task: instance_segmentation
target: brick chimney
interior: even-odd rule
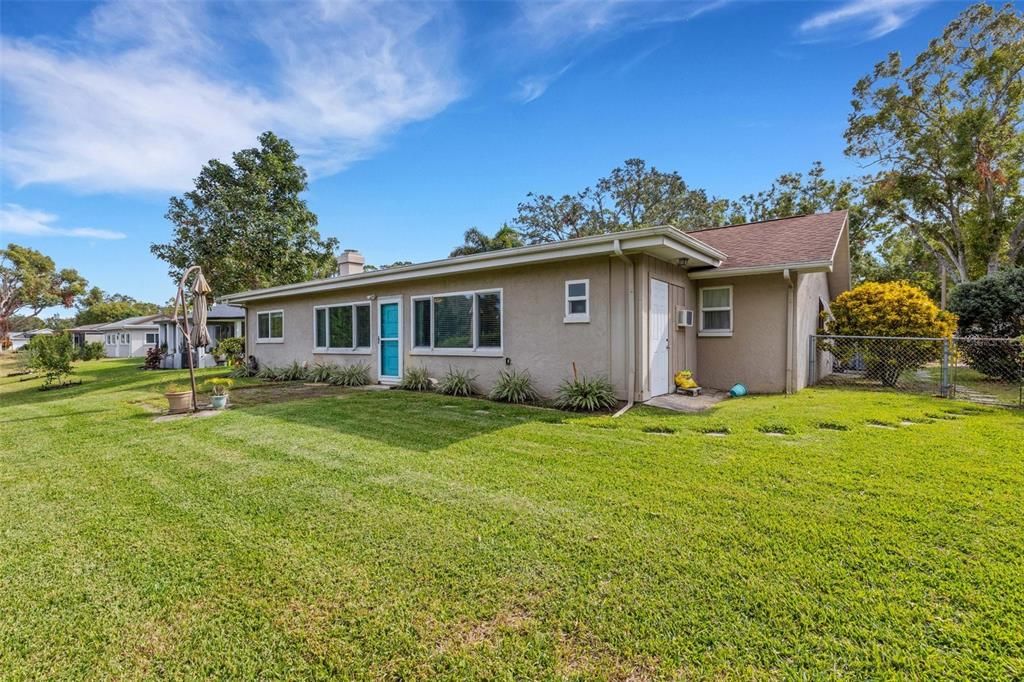
[[[355,274],[362,273],[365,259],[358,250],[350,249],[346,249],[343,253],[336,258],[337,266],[337,276],[345,276]]]

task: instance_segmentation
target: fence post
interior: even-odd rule
[[[808,372],[807,385],[813,386],[817,383],[816,370],[816,336],[812,334],[809,338],[808,367]]]
[[[940,375],[940,395],[946,398],[950,397],[950,350],[949,346],[950,342],[948,338],[943,339],[941,368]]]

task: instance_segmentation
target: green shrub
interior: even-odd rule
[[[950,299],[950,310],[958,314],[958,332],[963,337],[983,337],[965,339],[957,344],[970,366],[989,377],[1015,382],[1024,380],[1024,341],[1014,344],[1006,342],[981,340],[985,338],[1016,338],[1024,336],[1024,268],[1013,268],[955,287]]]
[[[230,388],[234,385],[234,381],[230,378],[224,377],[215,377],[207,380],[204,384],[204,388],[209,391],[214,395],[218,396],[227,395]]]
[[[95,360],[101,359],[105,357],[105,345],[101,342],[87,342],[77,349],[76,354],[76,359],[84,361]]]
[[[230,337],[221,340],[212,351],[214,355],[225,357],[227,364],[232,366],[240,364],[244,360],[245,352],[245,341],[243,337]]]
[[[29,342],[31,369],[44,375],[44,388],[54,384],[63,385],[67,376],[71,374],[75,351],[70,335],[63,334],[37,335]]]
[[[520,404],[537,401],[539,396],[535,389],[529,372],[510,369],[501,371],[497,380],[488,397],[494,400],[509,403]]]
[[[329,383],[331,379],[339,369],[336,365],[323,363],[315,363],[308,371],[306,375],[306,380],[317,383]]]
[[[427,391],[432,389],[432,383],[426,368],[420,367],[409,367],[404,373],[399,388],[412,391]]]
[[[333,371],[327,381],[332,385],[347,386],[361,386],[370,384],[370,369],[369,365],[362,363],[353,364],[333,367]]]
[[[607,378],[602,376],[590,377],[580,376],[567,379],[558,388],[555,406],[561,409],[580,411],[593,411],[610,408],[618,404],[615,394],[615,389]]]
[[[437,390],[443,394],[455,396],[469,396],[477,392],[475,382],[477,375],[467,370],[455,369],[450,367],[448,372],[440,381]]]
[[[307,369],[300,363],[295,361],[289,365],[282,367],[265,366],[258,372],[256,376],[261,379],[274,382],[281,382],[305,380],[308,374]]]

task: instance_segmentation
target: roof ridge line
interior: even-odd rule
[[[838,213],[847,211],[850,209],[839,209],[820,213],[809,213],[795,214],[762,220],[749,221],[745,222],[690,230],[685,233],[689,234],[751,225],[758,224],[762,224],[786,220],[808,217],[829,215],[833,213]]]

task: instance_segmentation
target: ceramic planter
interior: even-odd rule
[[[191,406],[191,391],[183,392],[169,392],[164,394],[168,401],[170,415],[188,412]]]
[[[222,395],[211,395],[211,404],[214,409],[224,409],[226,406],[228,395],[224,394]]]

